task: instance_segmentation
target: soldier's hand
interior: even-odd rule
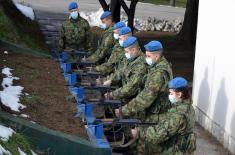
[[[118,109],[113,110],[115,111],[116,118],[117,116],[119,119],[120,115],[120,110]]]
[[[136,138],[137,136],[138,131],[137,128],[133,128],[135,129],[131,129],[131,133],[133,138]]]
[[[103,81],[101,78],[97,78],[99,79],[96,79],[96,84],[98,85],[102,85]]]
[[[87,61],[87,58],[84,56],[82,59],[82,61]]]
[[[112,92],[108,93],[110,92],[104,94],[105,99],[110,100],[114,97],[112,97]]]
[[[110,86],[111,84],[111,80],[107,80],[105,81],[104,81],[103,85],[106,86]]]

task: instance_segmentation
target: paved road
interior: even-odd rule
[[[185,8],[179,8],[168,6],[160,6],[151,4],[141,3],[140,2],[137,4],[136,17],[139,18],[145,19],[149,17],[149,16],[158,18],[159,19],[165,19],[170,20],[179,19],[183,19],[184,17]],[[44,11],[49,12],[63,13],[67,13],[68,12],[67,7],[68,3],[72,1],[70,0],[13,0],[16,2],[20,2],[24,1],[25,3],[30,5],[36,10]],[[97,11],[100,7],[98,0],[79,0],[79,3],[81,7],[81,11],[86,11],[84,12],[90,11]]]

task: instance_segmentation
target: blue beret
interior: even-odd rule
[[[115,30],[126,26],[124,22],[120,21],[122,22],[119,22],[115,24],[114,23],[113,29]]]
[[[75,2],[71,2],[69,5],[68,9],[70,10],[74,9],[77,9],[78,8],[78,4]]]
[[[156,41],[152,41],[148,43],[149,44],[144,45],[146,51],[155,52],[160,50],[164,48],[163,47],[161,43],[162,42]]]
[[[137,38],[132,36],[129,36],[123,43],[123,48],[126,48],[136,43],[137,42]]]
[[[126,26],[127,27],[122,27],[118,32],[119,36],[127,34],[132,32],[130,27]]]
[[[170,81],[169,80],[168,87],[171,89],[176,89],[186,87],[188,86],[188,84],[187,80],[181,77],[177,77],[175,78]]]
[[[110,11],[106,11],[101,15],[100,19],[103,20],[103,19],[108,17],[111,16],[111,12]]]

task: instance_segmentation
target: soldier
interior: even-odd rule
[[[123,48],[123,44],[124,40],[125,40],[130,36],[132,35],[132,32],[130,27],[122,27],[124,28],[120,28],[118,32],[119,39],[118,41],[118,45],[122,51],[119,52],[119,50],[115,50],[115,54],[114,52],[111,58],[110,56],[110,59],[114,59],[114,63],[113,65],[115,66],[112,66],[112,70],[111,74],[108,75],[107,78],[101,79],[100,78],[96,80],[97,84],[100,84],[104,81],[102,80],[108,80],[106,81],[104,83],[104,85],[110,85],[110,81],[109,80],[106,79],[112,79],[112,75],[113,76],[116,74],[114,73],[119,71],[118,70],[122,69],[126,60],[125,54],[125,50]],[[103,67],[100,68],[102,69],[98,68],[98,69],[103,70]],[[115,55],[116,57],[116,58],[114,57]]]
[[[123,47],[125,51],[125,58],[126,56],[125,62],[123,68],[115,72],[113,76],[104,83],[114,84],[120,82],[121,82],[121,87],[110,93],[105,94],[106,97],[114,99],[123,100],[125,101],[130,99],[137,95],[140,85],[142,85],[143,77],[146,73],[146,67],[144,55],[140,49],[138,42],[136,37],[130,36],[123,42]]]
[[[71,2],[68,7],[70,12],[69,20],[65,21],[62,25],[60,32],[59,39],[59,45],[58,45],[60,50],[69,49],[84,50],[88,52],[89,53],[91,53],[92,49],[91,44],[91,33],[89,23],[85,19],[80,16],[79,12],[79,8],[77,3],[75,2]]]
[[[105,31],[102,35],[101,40],[101,42],[98,48],[92,55],[87,58],[87,60],[97,64],[101,64],[105,62],[110,57],[112,49],[113,49],[115,42],[115,40],[113,34],[113,22],[111,14],[111,12],[107,11],[105,11],[101,16],[100,18],[102,22],[101,28],[105,29]]]
[[[102,74],[106,75],[110,74],[116,70],[117,65],[116,65],[124,56],[124,50],[120,45],[118,39],[119,41],[119,35],[118,33],[120,29],[126,26],[124,22],[120,22],[116,23],[113,27],[113,35],[115,39],[115,44],[110,57],[107,62],[102,64],[98,66],[96,66],[95,70],[102,73]]]
[[[137,96],[124,106],[122,108],[122,112],[123,116],[130,117],[136,117],[143,120],[149,116],[147,115],[158,114],[164,112],[168,109],[169,105],[167,95],[168,97],[168,89],[167,85],[169,80],[171,80],[173,75],[170,63],[167,61],[163,55],[163,49],[162,44],[158,41],[152,41],[150,42],[144,46],[146,51],[146,63],[148,64],[149,68],[148,67],[148,72],[144,77],[144,86],[140,89],[142,89]],[[120,110],[115,108],[115,112],[118,117],[120,114]]]
[[[195,113],[194,109],[192,105],[191,96],[188,89],[187,82],[183,77],[177,77],[169,82],[169,101],[171,102],[172,108],[169,109],[168,112],[158,115],[153,115],[147,119],[152,122],[158,122],[158,125],[145,128],[136,128],[131,131],[133,137],[138,137],[137,150],[137,155],[155,155],[159,154],[163,155],[167,154],[168,155],[186,155],[192,154],[196,149],[196,134],[194,133],[195,119]]]

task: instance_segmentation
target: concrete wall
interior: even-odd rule
[[[194,81],[193,98],[196,108],[197,118],[198,122],[210,132],[227,148],[233,153],[235,154],[235,38],[235,0],[201,0],[199,3],[199,15],[198,28],[196,52],[195,58]]]

